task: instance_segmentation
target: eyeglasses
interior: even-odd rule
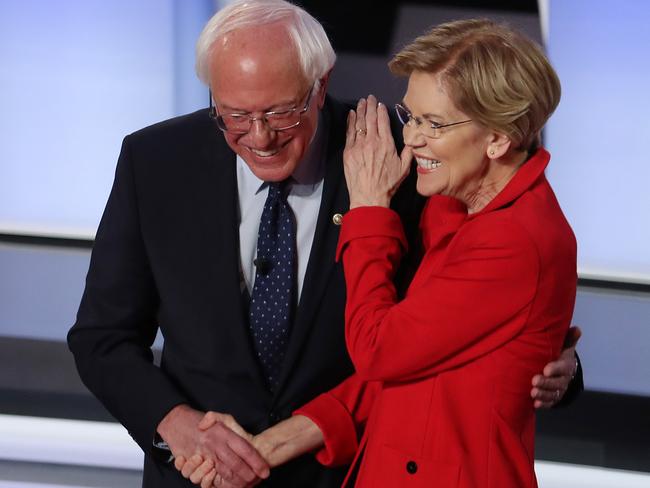
[[[254,121],[259,120],[264,121],[268,128],[275,131],[281,131],[296,127],[301,123],[301,116],[309,110],[310,105],[315,85],[314,83],[309,91],[303,108],[293,108],[286,110],[265,112],[259,117],[252,116],[251,113],[238,113],[220,114],[217,108],[213,104],[212,97],[210,97],[210,117],[214,119],[219,129],[225,132],[236,134],[244,134],[249,132]]]
[[[423,135],[430,138],[437,138],[441,137],[442,133],[441,129],[467,123],[472,121],[471,119],[445,124],[440,124],[427,120],[423,120],[419,117],[413,116],[406,108],[399,104],[395,104],[395,109],[399,119],[402,124],[412,126],[415,124],[415,128]]]

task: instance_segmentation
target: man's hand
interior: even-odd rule
[[[544,367],[543,374],[535,375],[532,380],[532,385],[531,396],[534,400],[534,404],[535,408],[549,408],[553,406],[562,399],[568,388],[569,384],[575,375],[577,370],[577,360],[575,354],[575,347],[581,335],[581,331],[579,327],[572,327],[568,330],[565,340],[562,353],[558,359],[548,364]]]
[[[193,483],[198,485],[202,488],[252,488],[260,482],[262,478],[257,478],[251,482],[232,482],[227,480],[222,477],[221,473],[218,473],[216,468],[211,460],[204,460],[200,454],[195,454],[187,461],[182,455],[175,459],[175,465],[178,470],[182,472],[183,476],[188,479]]]
[[[212,461],[208,459],[204,460],[200,454],[195,454],[187,461],[182,455],[175,458],[174,462],[176,469],[180,471],[183,476],[195,484],[200,484],[201,488],[208,488],[212,487],[216,477],[216,470]],[[219,486],[223,487],[228,485],[221,484],[222,480],[221,477],[214,486]]]
[[[175,466],[181,473],[186,478],[196,485],[200,484],[201,488],[208,488],[212,487],[223,488],[246,488],[253,487],[261,481],[262,477],[256,477],[250,480],[234,479],[226,479],[221,470],[221,464],[216,464],[210,459],[206,458],[198,452],[188,459],[183,456],[179,456],[175,458]],[[198,425],[198,428],[202,431],[206,431],[212,428],[215,424],[221,423],[241,437],[252,443],[254,437],[243,429],[235,420],[231,415],[211,411],[204,415]]]
[[[212,466],[219,475],[215,475],[215,481],[220,480],[222,487],[237,486],[246,486],[258,479],[269,477],[269,466],[247,439],[252,439],[236,422],[231,415],[214,413],[215,420],[209,428],[201,429],[201,422],[204,417],[203,413],[185,405],[179,405],[170,411],[160,423],[157,431],[168,444],[178,464],[196,454]],[[182,469],[182,473],[187,479],[192,471]]]

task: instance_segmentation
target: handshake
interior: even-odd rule
[[[158,432],[169,446],[174,457],[175,468],[186,478],[203,488],[215,487],[220,488],[237,488],[254,486],[270,476],[270,469],[286,462],[306,452],[322,446],[324,437],[316,424],[307,417],[300,415],[293,416],[275,425],[255,436],[245,431],[231,415],[214,412],[203,413],[193,409],[187,405],[178,405],[168,413],[158,426]]]

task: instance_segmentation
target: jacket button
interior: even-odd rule
[[[408,461],[406,465],[406,471],[410,474],[414,474],[417,472],[418,468],[417,463],[414,461]]]

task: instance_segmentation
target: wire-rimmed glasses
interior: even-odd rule
[[[442,133],[441,129],[467,123],[472,121],[471,119],[445,124],[439,124],[435,122],[421,119],[420,117],[413,116],[410,111],[400,104],[396,104],[395,109],[400,122],[404,125],[415,126],[416,129],[423,135],[430,138],[439,138]]]
[[[222,131],[235,134],[244,134],[249,132],[254,121],[262,119],[268,128],[275,131],[281,131],[296,127],[300,124],[302,115],[309,110],[310,105],[315,85],[312,85],[308,93],[304,106],[300,108],[295,107],[287,110],[263,112],[261,116],[257,117],[252,116],[251,113],[232,113],[220,114],[217,108],[212,104],[212,97],[210,97],[210,116],[215,120],[217,125]]]

